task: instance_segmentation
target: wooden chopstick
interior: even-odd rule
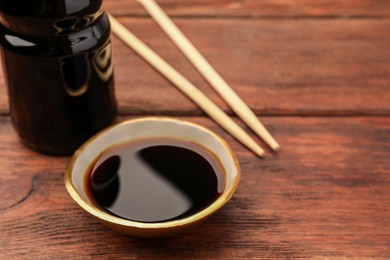
[[[169,80],[178,88],[200,107],[212,118],[237,139],[260,157],[264,157],[264,150],[243,130],[226,114],[206,96],[197,88],[176,70],[145,44],[113,17],[109,15],[112,31],[126,44],[158,71]]]
[[[137,0],[146,10],[169,37],[193,65],[226,102],[241,119],[271,147],[274,151],[278,151],[280,147],[276,140],[272,136],[249,107],[234,91],[196,48],[157,4],[154,0]]]

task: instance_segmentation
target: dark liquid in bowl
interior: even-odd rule
[[[108,149],[100,156],[90,168],[86,183],[90,198],[96,206],[110,214],[130,220],[149,223],[162,222],[188,217],[202,210],[211,204],[218,198],[225,188],[225,174],[222,166],[216,157],[206,149],[198,145],[189,142],[169,138],[165,139],[148,139],[118,145]]]

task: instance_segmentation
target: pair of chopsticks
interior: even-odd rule
[[[223,79],[171,20],[157,4],[154,0],[137,0],[152,17],[156,22],[193,65],[230,106],[236,114],[275,151],[279,150],[279,145],[251,110]],[[212,118],[239,141],[259,156],[263,157],[265,153],[263,149],[243,130],[224,112],[188,80],[139,39],[118,21],[109,14],[112,30],[119,38],[185,94],[201,108]]]

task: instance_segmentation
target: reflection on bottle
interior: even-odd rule
[[[12,35],[9,35],[5,34],[4,37],[11,45],[19,47],[32,47],[37,45],[34,43],[21,38],[21,37],[16,36]]]
[[[85,54],[79,54],[75,55],[61,59],[61,71],[64,81],[64,86],[66,91],[69,95],[74,97],[76,96],[80,96],[85,93],[88,89],[89,81],[91,72],[90,67],[88,56]]]
[[[75,13],[87,7],[91,4],[91,1],[89,0],[76,0],[78,1],[70,0],[65,0],[65,5],[66,13],[69,14]]]
[[[85,26],[88,26],[92,24],[94,22],[99,18],[100,18],[103,13],[103,10],[100,9],[100,10],[93,14],[83,16],[82,20],[83,19],[85,23],[84,27]]]
[[[63,19],[62,19],[55,22],[53,25],[57,32],[56,34],[63,34],[71,32],[76,30],[80,19],[77,17],[68,17]]]
[[[112,56],[112,49],[111,42],[110,42],[104,46],[95,53],[94,56],[92,63],[93,63],[93,67],[95,70],[98,76],[103,82],[107,82],[112,78],[113,74],[113,70],[114,66]]]
[[[68,17],[55,21],[53,25],[57,35],[61,35],[73,32],[75,32],[87,26],[89,26],[102,16],[104,10],[100,10],[95,13],[87,15],[84,16],[79,18],[74,16]]]

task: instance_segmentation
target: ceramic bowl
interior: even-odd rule
[[[240,177],[240,169],[238,161],[226,142],[216,134],[209,130],[196,124],[177,119],[162,117],[148,117],[123,122],[105,129],[90,139],[76,151],[69,163],[65,172],[65,183],[67,190],[76,203],[83,209],[91,215],[99,220],[104,224],[116,230],[129,235],[141,237],[153,237],[177,234],[199,223],[222,207],[232,196],[238,185]],[[94,161],[103,151],[112,146],[117,144],[134,140],[149,138],[159,138],[159,137],[180,139],[200,145],[207,149],[216,156],[224,169],[225,177],[225,188],[221,194],[211,205],[199,212],[184,218],[170,221],[153,223],[147,223],[128,220],[112,215],[101,210],[93,204],[87,195],[85,181],[89,168]]]

